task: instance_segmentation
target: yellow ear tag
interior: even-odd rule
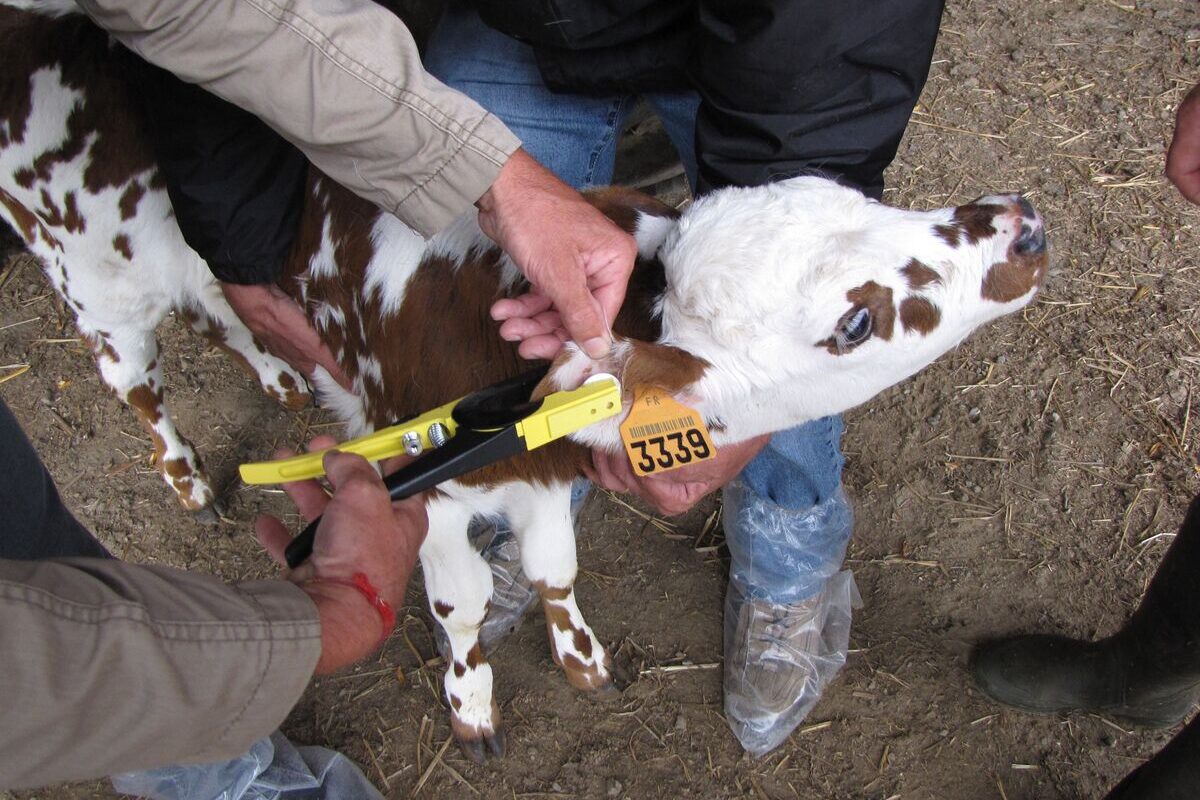
[[[642,476],[657,474],[710,459],[717,453],[702,417],[697,411],[681,404],[665,391],[656,387],[637,387],[632,408],[619,430],[635,474]]]

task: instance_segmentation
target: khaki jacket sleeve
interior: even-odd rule
[[[109,560],[80,558],[36,562],[0,560],[0,788],[17,789],[174,763],[209,761],[234,757],[278,727],[308,684],[320,653],[320,627],[315,606],[300,588],[279,579],[228,585],[212,578],[163,567],[137,566]]]
[[[125,0],[79,0],[79,5],[98,24],[144,58],[256,114],[301,149],[316,166],[338,182],[389,211],[426,236],[444,228],[486,192],[509,156],[519,147],[519,140],[497,119],[466,96],[443,85],[423,70],[413,36],[396,16],[369,0],[157,0],[148,3]]]

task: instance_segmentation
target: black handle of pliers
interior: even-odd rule
[[[524,444],[515,427],[511,425],[494,431],[481,431],[461,428],[448,443],[385,477],[384,482],[393,501],[405,499],[445,481],[524,451]],[[285,560],[290,568],[296,568],[311,556],[316,532],[322,517],[317,517],[297,536],[290,542],[285,551]]]

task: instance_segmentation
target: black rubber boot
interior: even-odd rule
[[[1104,800],[1194,800],[1200,796],[1200,716],[1192,720],[1162,751],[1130,774],[1107,796]]]
[[[976,648],[973,667],[976,684],[986,694],[1000,702],[1028,711],[1048,713],[1077,710],[1099,713],[1130,724],[1154,727],[1171,726],[1186,717],[1200,695],[1200,498],[1194,499],[1182,527],[1164,558],[1136,612],[1119,632],[1096,643],[1044,635],[1021,636],[987,642]]]

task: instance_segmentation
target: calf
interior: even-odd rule
[[[924,367],[984,323],[1029,302],[1044,276],[1047,263],[1042,221],[1018,195],[987,196],[964,206],[921,212],[887,207],[826,179],[800,178],[753,189],[727,189],[700,199],[681,214],[646,196],[615,188],[594,193],[590,201],[636,238],[640,257],[615,328],[619,344],[599,363],[568,345],[541,390],[574,388],[596,370],[616,374],[628,395],[638,387],[657,386],[701,412],[717,447],[849,409]],[[0,212],[17,228],[95,344],[101,371],[161,441],[165,471],[188,507],[206,505],[190,448],[169,438],[152,332],[165,310],[178,307],[250,362],[268,389],[290,404],[302,400],[295,375],[262,353],[225,304],[209,273],[179,235],[115,62],[124,57],[81,20],[55,22],[4,11],[6,70],[0,78]],[[321,371],[314,382],[322,398],[358,435],[524,370],[514,347],[498,337],[488,311],[495,299],[527,288],[512,262],[482,234],[473,213],[427,242],[396,219],[314,172],[310,179],[300,231],[283,283],[333,350],[354,388],[347,392]],[[612,687],[610,659],[574,600],[575,544],[569,508],[570,486],[593,446],[619,451],[618,419],[592,426],[565,440],[444,484],[427,499],[430,531],[421,553],[430,608],[449,638],[451,657],[444,683],[455,735],[475,759],[504,747],[491,670],[477,638],[492,593],[491,572],[467,540],[467,526],[474,515],[506,515],[519,541],[524,569],[540,593],[553,656],[574,686],[593,691]],[[172,470],[185,460],[192,473],[184,482]]]

